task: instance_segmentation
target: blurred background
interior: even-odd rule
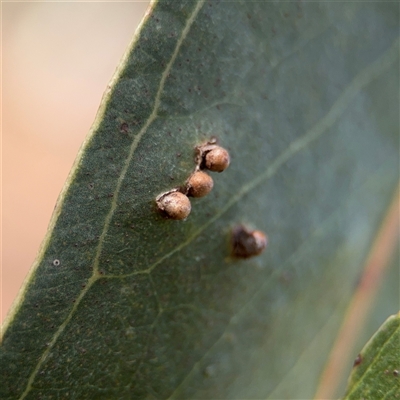
[[[46,231],[54,206],[81,144],[93,121],[103,93],[148,6],[148,1],[119,3],[115,2],[21,3],[2,3],[2,140],[1,277],[1,321],[5,317],[35,257]]]

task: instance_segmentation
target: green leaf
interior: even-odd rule
[[[309,3],[161,1],[154,3],[122,61],[102,101],[99,112],[58,201],[47,235],[15,308],[6,321],[1,351],[0,397],[6,399],[93,398],[97,399],[188,398],[311,398],[366,255],[398,181],[399,84],[398,37],[399,7],[394,3]],[[207,197],[192,200],[192,213],[186,221],[165,220],[156,210],[155,196],[183,184],[195,167],[194,148],[214,135],[231,153],[231,166],[221,174],[213,174],[215,188]],[[267,232],[270,247],[260,256],[241,261],[230,258],[230,232],[239,223]]]
[[[392,259],[386,267],[386,272],[382,281],[378,280],[374,277],[372,281],[372,286],[365,292],[370,292],[372,288],[378,284],[378,292],[376,295],[367,317],[363,325],[359,327],[360,332],[352,347],[352,351],[347,352],[347,360],[342,358],[341,371],[342,378],[340,382],[336,382],[336,389],[334,393],[331,397],[337,399],[342,397],[346,390],[350,373],[352,372],[354,359],[356,358],[360,350],[371,337],[379,328],[387,318],[390,313],[397,310],[398,304],[398,299],[400,283],[399,268],[400,262],[399,258],[400,254],[398,247],[392,255]],[[358,280],[358,288],[360,289],[362,283]],[[371,297],[370,293],[365,293],[364,295]],[[352,317],[350,324],[355,320]],[[367,275],[365,269],[363,275]],[[360,310],[355,311],[353,308],[354,314]],[[347,310],[347,318],[349,313]]]
[[[354,364],[353,370],[350,376],[344,400],[359,399],[395,399],[400,398],[400,371],[399,367],[400,353],[399,342],[400,344],[400,313],[388,318],[385,322],[375,334],[368,342],[357,357]]]

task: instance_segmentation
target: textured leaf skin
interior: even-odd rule
[[[389,317],[376,333],[364,347],[358,357],[351,374],[345,396],[343,400],[374,399],[400,399],[400,314]]]
[[[307,3],[162,1],[155,3],[135,43],[128,51],[103,100],[98,116],[59,200],[47,235],[20,302],[5,329],[1,351],[0,399],[38,399],[247,398],[311,398],[321,370],[370,243],[398,180],[398,6],[393,3]],[[223,174],[214,174],[215,186],[209,197],[193,200],[191,216],[184,222],[165,220],[156,212],[154,199],[159,193],[184,183],[194,167],[194,147],[214,135],[231,153],[231,166]],[[241,261],[229,258],[229,231],[240,222],[265,231],[270,239],[268,251],[257,258]]]

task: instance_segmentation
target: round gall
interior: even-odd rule
[[[195,171],[190,177],[187,182],[187,187],[188,195],[194,197],[203,197],[210,193],[213,187],[213,180],[207,173],[200,171]]]
[[[208,170],[216,172],[221,172],[225,170],[229,166],[230,162],[230,158],[229,154],[227,150],[219,146],[214,146],[214,148],[207,152],[205,155],[204,165]]]
[[[241,258],[249,258],[258,255],[262,253],[266,247],[268,242],[268,238],[266,234],[259,230],[250,231],[245,226],[239,225],[233,229],[232,234],[232,253],[234,257]]]
[[[160,211],[161,211],[168,217],[175,220],[182,220],[187,218],[190,213],[191,209],[191,205],[190,201],[186,195],[182,193],[178,192],[172,192],[160,197],[157,201],[157,205]]]

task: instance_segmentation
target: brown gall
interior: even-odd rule
[[[204,162],[204,167],[211,171],[217,172],[221,172],[225,170],[229,166],[230,162],[230,156],[227,150],[219,146],[215,146],[211,150],[205,153]]]
[[[213,179],[207,173],[200,171],[195,171],[189,178],[186,185],[187,191],[189,196],[194,197],[203,197],[210,193],[213,187]]]
[[[187,218],[190,213],[191,209],[191,205],[190,201],[186,195],[180,192],[176,191],[163,195],[156,200],[159,210],[166,216],[171,219],[178,220],[183,220]]]
[[[264,251],[266,247],[268,242],[268,238],[266,234],[259,230],[254,230],[252,231],[241,225],[239,225],[233,229],[232,234],[232,256],[239,258],[248,258],[259,255]]]

